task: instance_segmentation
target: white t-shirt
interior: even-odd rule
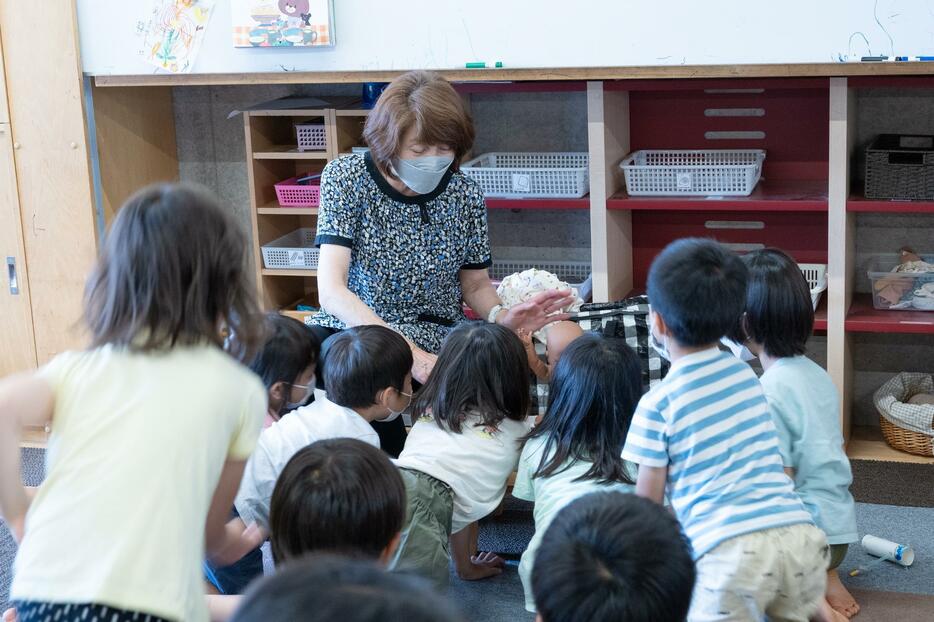
[[[535,555],[546,530],[558,512],[576,499],[592,492],[605,491],[634,492],[634,485],[620,482],[602,484],[594,480],[577,480],[593,467],[592,462],[576,461],[569,465],[565,463],[566,469],[547,477],[532,478],[541,463],[547,441],[547,437],[538,437],[529,440],[523,448],[519,462],[517,475],[512,494],[517,498],[535,502],[533,513],[535,525],[535,533],[521,559],[518,571],[524,587],[526,609],[531,612],[536,612],[531,586],[531,578]],[[635,482],[636,470],[633,465],[629,470],[630,477]]]
[[[269,427],[262,431],[255,450],[248,463],[235,502],[236,510],[247,525],[254,521],[260,526],[268,529],[271,497],[278,477],[290,459],[300,450],[316,441],[334,438],[355,438],[379,448],[379,437],[369,422],[352,409],[340,406],[326,399],[323,393],[316,391],[316,400],[309,405],[294,410]]]
[[[266,390],[255,375],[215,346],[205,346],[177,347],[163,353],[142,354],[108,346],[85,352],[68,352],[57,357],[38,372],[54,390],[54,409],[46,459],[47,475],[27,513],[25,537],[16,557],[11,599],[63,603],[96,603],[188,622],[208,620],[202,577],[205,521],[225,460],[246,460],[253,449],[266,411]]]
[[[452,533],[456,533],[471,523],[485,517],[497,508],[505,493],[508,477],[516,469],[521,449],[520,440],[531,428],[531,420],[517,421],[505,419],[494,429],[478,426],[479,416],[470,414],[462,425],[462,433],[456,433],[441,428],[431,416],[423,416],[414,424],[408,436],[403,450],[396,462],[397,466],[420,471],[440,480],[450,486],[454,495]]]

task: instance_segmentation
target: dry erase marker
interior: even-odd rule
[[[929,62],[934,61],[934,56],[918,56],[917,59],[918,61]]]
[[[887,61],[889,57],[885,55],[879,56],[865,56],[861,57],[861,62],[878,62]]]
[[[481,69],[486,68],[486,63],[484,62],[469,62],[464,66],[468,69]]]
[[[901,62],[905,62],[910,60],[910,58],[906,56],[896,56],[894,61]]]

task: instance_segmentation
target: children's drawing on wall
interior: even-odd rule
[[[207,25],[214,8],[214,0],[153,0],[150,9],[137,24],[137,35],[143,39],[139,53],[147,63],[174,73],[189,73],[192,69],[203,39]]]
[[[334,45],[333,14],[332,0],[231,0],[234,43],[235,47],[325,47]]]

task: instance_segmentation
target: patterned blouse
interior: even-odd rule
[[[316,245],[335,244],[352,249],[347,287],[388,324],[428,352],[437,352],[450,327],[464,319],[459,273],[460,269],[485,269],[491,265],[491,258],[486,209],[482,191],[476,182],[462,174],[449,170],[435,190],[427,195],[406,196],[394,189],[381,174],[369,155],[355,155],[341,157],[328,163],[322,174]],[[308,323],[341,329],[346,327],[339,319],[321,310],[310,318]]]

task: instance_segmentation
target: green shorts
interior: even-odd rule
[[[447,484],[421,471],[399,468],[405,486],[407,498],[407,511],[399,545],[390,567],[393,571],[409,573],[430,579],[440,588],[444,588],[449,584],[450,570],[449,540],[451,533],[453,509],[453,492]]]
[[[835,544],[830,546],[830,560],[828,570],[834,570],[840,566],[847,554],[849,544]]]

